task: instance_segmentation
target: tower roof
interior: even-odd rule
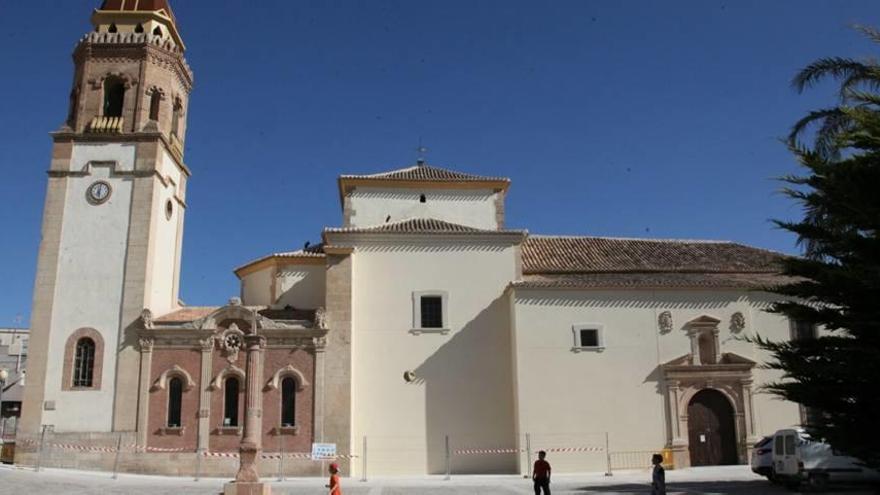
[[[143,19],[153,19],[166,25],[175,41],[181,48],[185,48],[177,28],[175,16],[168,0],[102,0],[101,7],[95,10],[92,20],[94,25],[123,22],[139,22]]]
[[[167,0],[104,0],[99,10],[112,11],[165,11],[166,15],[173,19],[173,13]]]

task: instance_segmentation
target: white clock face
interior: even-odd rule
[[[103,181],[98,181],[89,186],[87,193],[88,199],[92,202],[98,204],[105,202],[109,198],[111,191],[109,184]]]

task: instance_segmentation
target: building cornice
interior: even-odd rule
[[[192,173],[188,166],[184,163],[182,155],[175,145],[173,147],[164,134],[157,132],[139,132],[115,134],[89,133],[81,133],[75,132],[65,127],[58,131],[49,133],[55,143],[78,142],[101,143],[103,142],[112,143],[151,142],[160,141],[169,154],[180,171],[188,177],[192,177]]]

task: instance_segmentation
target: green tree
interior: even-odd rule
[[[828,332],[815,339],[773,342],[757,337],[756,342],[773,356],[766,366],[783,372],[783,380],[765,386],[770,393],[801,404],[812,412],[805,426],[814,437],[826,439],[835,449],[860,459],[870,466],[880,467],[880,297],[880,93],[880,66],[876,62],[839,58],[823,58],[804,68],[792,81],[800,92],[827,78],[840,82],[840,100],[837,106],[812,112],[795,124],[787,144],[804,169],[804,174],[783,177],[784,192],[803,207],[804,217],[799,221],[775,221],[778,226],[796,234],[805,256],[784,259],[783,274],[792,278],[788,284],[768,289],[785,297],[771,307],[771,311],[825,328]],[[880,33],[874,29],[857,27],[874,42],[880,43]]]

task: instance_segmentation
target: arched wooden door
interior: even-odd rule
[[[704,389],[697,393],[691,400],[688,406],[688,431],[690,460],[692,466],[724,465],[737,463],[736,440],[734,417],[734,412],[730,403],[722,393],[711,389]]]

